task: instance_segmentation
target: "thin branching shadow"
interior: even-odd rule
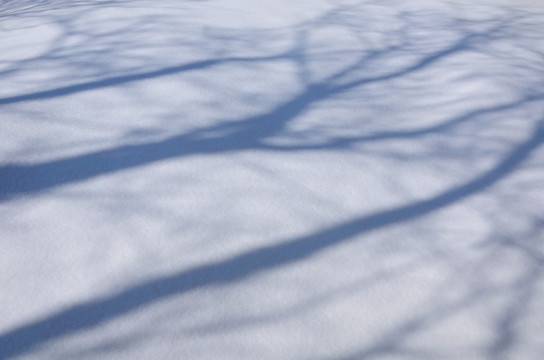
[[[0,165],[0,204],[72,184],[153,164],[166,160],[201,155],[215,155],[246,151],[281,152],[286,154],[304,151],[347,151],[360,144],[407,139],[416,140],[433,135],[447,136],[461,125],[486,116],[538,104],[544,99],[543,93],[532,89],[510,100],[491,106],[482,106],[448,118],[440,122],[404,130],[382,130],[339,136],[331,135],[316,143],[274,144],[270,139],[288,132],[289,125],[313,107],[350,92],[419,73],[467,51],[485,51],[485,47],[495,39],[508,35],[508,24],[511,18],[491,21],[485,29],[469,30],[461,20],[453,24],[459,26],[455,39],[422,49],[415,46],[410,37],[410,25],[406,14],[399,15],[399,22],[404,24],[394,36],[398,41],[376,50],[360,50],[353,61],[319,79],[313,78],[310,64],[312,60],[306,52],[308,37],[317,28],[332,21],[343,22],[338,12],[333,11],[320,18],[297,26],[293,31],[294,45],[288,50],[265,56],[215,56],[205,60],[102,77],[0,98],[0,106],[17,106],[52,99],[174,75],[181,76],[196,71],[213,69],[226,64],[250,65],[281,61],[295,65],[302,88],[299,92],[272,108],[257,115],[233,119],[220,119],[214,124],[149,142],[113,147],[83,154],[34,163],[9,163]],[[106,296],[85,301],[0,334],[0,360],[32,353],[42,345],[100,326],[137,310],[152,306],[162,300],[186,294],[201,288],[233,284],[262,273],[303,261],[339,245],[355,241],[359,236],[394,225],[409,222],[455,204],[484,191],[510,176],[544,144],[544,121],[539,121],[524,141],[517,144],[503,144],[511,150],[486,171],[460,184],[423,199],[369,215],[362,215],[321,230],[298,237],[276,242],[272,245],[241,253],[220,261],[202,264],[191,269],[152,279]],[[442,303],[409,321],[395,326],[371,347],[348,352],[339,358],[366,359],[399,352],[424,357],[430,354],[412,352],[403,346],[402,340],[483,297],[483,291],[475,291],[452,303]],[[515,319],[534,294],[533,285],[541,276],[542,260],[511,291],[517,295],[498,320],[496,341],[488,350],[490,358],[504,354],[515,340]],[[381,67],[376,65],[406,53],[413,54],[408,62],[398,65]],[[0,16],[21,16],[27,11],[39,11],[40,7],[27,0],[17,11]],[[77,1],[79,5],[88,5],[89,1]]]
[[[405,76],[429,66],[456,52],[465,50],[474,42],[485,38],[497,30],[498,26],[481,33],[467,33],[459,39],[437,51],[419,58],[408,66],[375,76],[356,75],[375,56],[388,56],[390,49],[362,54],[356,62],[332,74],[323,80],[307,84],[302,92],[267,112],[260,115],[198,129],[188,133],[173,136],[159,141],[135,145],[126,145],[77,156],[29,165],[21,164],[8,164],[0,167],[0,201],[65,185],[173,158],[201,154],[212,154],[251,150],[277,151],[316,150],[329,150],[348,147],[361,142],[400,138],[413,138],[446,130],[487,112],[496,112],[542,98],[541,93],[529,94],[524,98],[511,103],[486,109],[480,109],[440,124],[417,130],[333,138],[324,143],[308,145],[283,146],[269,144],[266,139],[283,133],[289,124],[312,105],[361,87]],[[232,58],[216,59],[137,74],[127,75],[23,95],[0,99],[0,105],[15,102],[45,99],[172,74],[211,67],[228,62],[255,62],[288,59],[297,62],[301,59],[288,53],[262,58]],[[303,69],[306,64],[300,64]]]
[[[85,302],[11,331],[0,336],[0,348],[4,349],[0,355],[2,359],[10,358],[30,351],[45,342],[92,328],[142,307],[150,306],[155,302],[169,297],[183,294],[206,286],[223,285],[243,280],[248,277],[302,260],[329,248],[348,241],[356,236],[380,229],[390,225],[402,223],[425,215],[455,203],[484,190],[507,176],[515,170],[538,148],[544,143],[544,122],[540,122],[526,141],[514,148],[512,152],[487,172],[460,186],[455,187],[429,199],[370,215],[354,219],[316,233],[237,255],[223,261],[202,265],[184,272],[151,280],[106,297]],[[421,326],[421,320],[415,324],[409,324],[408,327]],[[377,344],[376,349],[382,349]],[[393,337],[400,336],[395,333]]]

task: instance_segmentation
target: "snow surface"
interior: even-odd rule
[[[542,359],[544,347],[544,2],[535,1],[315,0],[287,1],[273,0],[130,0],[3,0],[0,9],[0,359]]]

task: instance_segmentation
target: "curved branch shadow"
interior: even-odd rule
[[[29,165],[17,164],[9,164],[0,167],[0,201],[11,199],[18,196],[33,193],[119,171],[134,168],[177,157],[199,154],[212,154],[246,150],[297,150],[297,147],[277,147],[265,143],[266,138],[280,133],[289,123],[313,104],[362,86],[403,76],[428,66],[453,53],[464,49],[476,38],[485,35],[469,33],[444,49],[421,58],[409,66],[376,76],[362,77],[342,83],[336,83],[338,79],[346,76],[364,66],[365,61],[374,54],[363,56],[354,64],[338,71],[322,81],[308,85],[301,93],[266,113],[237,121],[198,129],[189,133],[173,136],[160,141],[136,145],[126,145],[63,159]],[[228,62],[265,61],[284,58],[291,55],[282,54],[274,56],[259,58],[229,58],[204,61],[138,74],[127,75],[8,98],[0,99],[0,104],[14,102],[44,99],[141,80],[192,70],[200,69]],[[305,147],[300,145],[299,150],[340,148],[361,141],[374,141],[382,139],[424,135],[447,128],[488,111],[497,111],[539,98],[533,95],[514,103],[489,109],[477,111],[436,126],[411,132],[382,134],[335,139],[323,145]]]
[[[501,161],[488,171],[468,182],[450,189],[428,199],[369,215],[356,218],[305,236],[243,253],[221,261],[201,265],[192,269],[147,281],[106,297],[87,301],[74,306],[0,335],[0,359],[6,359],[30,352],[38,346],[47,342],[85,330],[88,330],[140,308],[149,306],[158,301],[209,286],[233,283],[266,271],[307,259],[334,246],[353,240],[355,236],[365,234],[395,224],[403,223],[428,214],[463,200],[482,191],[503,179],[515,170],[538,148],[544,144],[544,121],[540,121],[527,140],[517,146]]]
[[[421,136],[442,131],[476,116],[489,112],[504,110],[538,98],[535,94],[510,104],[476,111],[440,124],[417,130],[401,132],[384,132],[360,136],[335,138],[323,144],[313,145],[277,146],[266,143],[267,138],[281,133],[287,125],[314,104],[360,87],[401,77],[421,70],[453,54],[471,48],[478,40],[490,38],[503,24],[499,22],[487,30],[462,33],[457,39],[437,50],[423,55],[404,66],[377,74],[358,75],[369,62],[374,62],[384,56],[392,56],[401,49],[396,45],[373,51],[363,52],[353,63],[342,68],[320,81],[306,82],[303,91],[270,111],[259,115],[198,129],[188,133],[177,135],[158,141],[135,145],[124,145],[80,155],[32,164],[5,164],[0,166],[0,202],[22,196],[110,174],[151,164],[165,160],[199,154],[212,154],[250,150],[277,151],[316,150],[344,148],[360,142]],[[307,29],[303,26],[295,35],[296,41],[293,49],[275,55],[259,57],[231,57],[217,58],[144,72],[123,75],[36,92],[0,98],[0,106],[9,104],[50,99],[84,92],[208,68],[229,63],[249,63],[282,60],[292,60],[299,69],[299,74],[303,79],[307,60],[301,54]]]
[[[467,34],[431,54],[424,54],[412,63],[388,72],[362,76],[357,75],[371,59],[380,60],[383,55],[396,55],[392,48],[363,54],[359,60],[321,81],[313,83],[305,70],[306,65],[302,50],[272,56],[251,58],[235,57],[218,58],[144,72],[123,75],[0,99],[0,105],[44,100],[196,70],[205,69],[227,63],[240,63],[282,60],[290,60],[299,65],[301,78],[306,87],[301,93],[264,114],[195,130],[191,132],[144,144],[119,146],[86,154],[34,164],[11,164],[0,166],[0,201],[26,195],[165,160],[197,154],[212,154],[248,150],[291,151],[342,148],[358,142],[421,136],[448,130],[460,123],[486,113],[505,110],[542,97],[534,95],[509,103],[485,109],[479,109],[430,127],[405,131],[383,131],[368,135],[336,138],[319,145],[276,146],[266,143],[267,138],[282,132],[290,122],[317,102],[369,84],[394,79],[423,69],[453,54],[471,47],[475,42],[493,32],[493,28],[487,32]],[[335,246],[357,240],[357,236],[416,219],[451,205],[488,188],[515,171],[532,153],[544,143],[544,124],[540,123],[529,138],[491,169],[472,180],[424,200],[343,222],[320,231],[236,255],[224,260],[206,264],[134,285],[116,293],[86,301],[0,334],[0,360],[26,354],[47,343],[85,330],[89,330],[139,309],[151,306],[161,300],[211,286],[231,284],[263,272],[272,270],[304,260]],[[386,340],[420,326],[425,319],[407,323],[395,330]],[[379,342],[373,348],[376,355],[387,342]],[[303,49],[304,35],[297,45]],[[499,354],[504,350],[498,346],[494,351]],[[510,335],[507,330],[502,336],[507,339]],[[505,318],[503,323],[508,324],[511,319]]]
[[[75,94],[87,91],[109,87],[123,85],[129,83],[171,75],[184,72],[208,68],[214,66],[231,62],[239,62],[262,61],[272,60],[281,58],[281,56],[272,56],[268,57],[248,58],[240,57],[220,58],[194,62],[146,72],[116,76],[99,80],[76,84],[25,94],[2,98],[0,98],[0,105],[5,105],[14,103],[31,101],[42,100]]]

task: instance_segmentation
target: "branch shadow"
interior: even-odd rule
[[[295,38],[300,39],[290,51],[271,56],[257,57],[218,57],[213,59],[64,86],[0,99],[0,105],[5,105],[45,100],[177,74],[210,68],[230,63],[242,64],[286,60],[296,63],[300,70],[300,77],[305,86],[301,92],[269,111],[262,114],[205,127],[157,141],[134,145],[125,145],[79,155],[32,164],[7,164],[0,166],[0,202],[15,199],[102,176],[153,164],[161,161],[205,154],[213,155],[239,151],[254,150],[281,152],[346,149],[355,144],[391,139],[412,138],[449,131],[456,126],[485,114],[503,111],[543,98],[542,94],[532,94],[502,105],[471,111],[436,125],[407,131],[383,131],[356,136],[333,137],[319,144],[273,145],[267,141],[270,137],[283,133],[291,122],[315,104],[360,87],[402,77],[426,68],[454,54],[469,49],[480,40],[495,36],[502,22],[486,31],[463,34],[457,41],[429,54],[425,54],[406,66],[388,72],[361,76],[369,62],[403,51],[403,44],[363,54],[352,64],[337,71],[320,81],[311,81],[306,58],[298,51],[304,47],[306,29],[301,29]],[[182,295],[202,288],[235,283],[255,275],[310,258],[335,246],[352,241],[357,237],[393,225],[408,222],[459,202],[492,186],[511,174],[544,143],[544,126],[542,122],[536,126],[531,135],[488,171],[463,184],[453,187],[427,199],[384,211],[354,218],[326,229],[255,250],[242,253],[221,261],[201,265],[188,270],[149,280],[104,297],[86,301],[0,334],[0,359],[6,359],[29,353],[46,343],[96,327],[136,310],[150,306],[163,299]],[[395,330],[369,352],[355,354],[349,358],[358,358],[391,350],[390,340],[427,324],[425,319],[418,319]],[[503,351],[500,344],[494,350],[497,354]],[[509,338],[509,333],[505,332],[502,337]]]
[[[202,265],[186,271],[154,279],[103,298],[87,301],[0,335],[0,359],[7,359],[29,352],[46,342],[93,328],[137,309],[149,306],[158,301],[167,298],[180,295],[200,288],[237,282],[254,275],[303,260],[334,246],[348,242],[356,236],[362,235],[390,225],[406,222],[426,215],[476,194],[500,181],[514,171],[537,149],[544,144],[544,120],[536,126],[530,137],[516,147],[500,162],[483,174],[464,184],[452,188],[428,199],[351,220],[309,235],[243,253],[222,261]]]
[[[483,31],[467,31],[454,41],[441,48],[419,57],[407,65],[373,75],[360,75],[370,63],[408,51],[410,46],[410,40],[406,34],[398,34],[402,42],[372,51],[361,52],[354,61],[319,81],[311,81],[308,76],[309,59],[303,54],[309,32],[323,25],[333,15],[329,13],[321,18],[300,26],[294,37],[296,41],[292,49],[278,54],[260,57],[221,57],[154,70],[111,77],[24,94],[0,98],[0,106],[23,102],[38,101],[72,95],[84,92],[194,71],[231,63],[250,64],[284,60],[294,63],[299,70],[299,76],[304,85],[303,91],[270,110],[259,115],[197,129],[188,133],[175,135],[162,140],[135,145],[125,145],[80,155],[32,164],[5,164],[0,166],[0,202],[101,176],[156,163],[164,160],[200,154],[214,154],[250,150],[276,151],[327,150],[346,148],[361,142],[400,138],[410,138],[440,132],[487,112],[498,111],[544,97],[540,94],[532,94],[510,104],[474,112],[437,125],[414,131],[381,133],[348,137],[340,137],[315,145],[278,146],[267,143],[268,138],[281,134],[293,120],[316,104],[361,87],[403,77],[426,68],[456,53],[470,49],[479,42],[495,37],[505,23],[499,21]]]
[[[497,112],[543,98],[542,94],[531,94],[522,99],[500,106],[477,110],[437,125],[412,131],[384,132],[376,134],[334,138],[322,144],[286,146],[272,145],[266,142],[267,138],[279,134],[286,129],[287,125],[314,104],[363,86],[404,76],[428,66],[455,52],[465,50],[474,37],[481,37],[485,34],[469,34],[441,51],[424,57],[407,67],[378,76],[363,77],[345,82],[337,83],[337,79],[342,78],[364,67],[367,60],[377,54],[372,53],[361,57],[353,66],[342,69],[319,82],[308,84],[302,92],[267,112],[260,115],[198,129],[188,133],[172,136],[163,140],[135,145],[125,145],[95,152],[36,164],[8,164],[0,167],[0,202],[28,194],[34,193],[100,176],[138,167],[169,159],[201,154],[213,154],[247,150],[280,151],[313,150],[329,150],[349,147],[354,144],[366,141],[376,141],[398,138],[411,138],[440,132],[478,116],[490,112]],[[0,104],[45,99],[111,86],[193,70],[206,68],[229,62],[271,61],[292,56],[288,53],[264,58],[233,58],[217,59],[177,66],[144,73],[120,76],[101,80],[23,95],[0,99]],[[290,60],[299,61],[296,56]]]
[[[488,285],[490,273],[485,275],[489,259],[481,259],[479,263],[466,270],[468,275],[472,280],[472,285],[465,294],[454,300],[435,301],[431,306],[420,311],[410,319],[393,327],[380,336],[379,340],[359,349],[347,352],[341,355],[326,357],[321,359],[340,360],[362,360],[375,359],[393,355],[422,358],[439,358],[443,356],[440,351],[421,344],[412,345],[411,340],[420,333],[454,317],[463,311],[478,304],[487,306],[500,296],[506,298],[505,304],[496,312],[488,325],[492,330],[488,343],[478,350],[478,358],[491,360],[498,359],[517,358],[520,352],[515,352],[520,339],[520,324],[531,316],[530,311],[530,306],[539,303],[538,296],[538,290],[544,271],[543,262],[541,258],[534,259],[534,254],[525,253],[523,266],[524,270],[516,279],[507,285],[501,286]],[[507,250],[501,240],[487,250],[487,256],[500,259],[501,251]],[[528,238],[534,241],[542,241],[542,224],[538,224],[529,230]],[[462,353],[463,349],[459,347],[456,349]]]

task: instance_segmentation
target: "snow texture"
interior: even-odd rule
[[[365,0],[182,0],[39,0],[3,0],[0,7],[0,359],[317,359],[322,360],[373,359],[543,359],[544,345],[544,4],[539,0]]]

